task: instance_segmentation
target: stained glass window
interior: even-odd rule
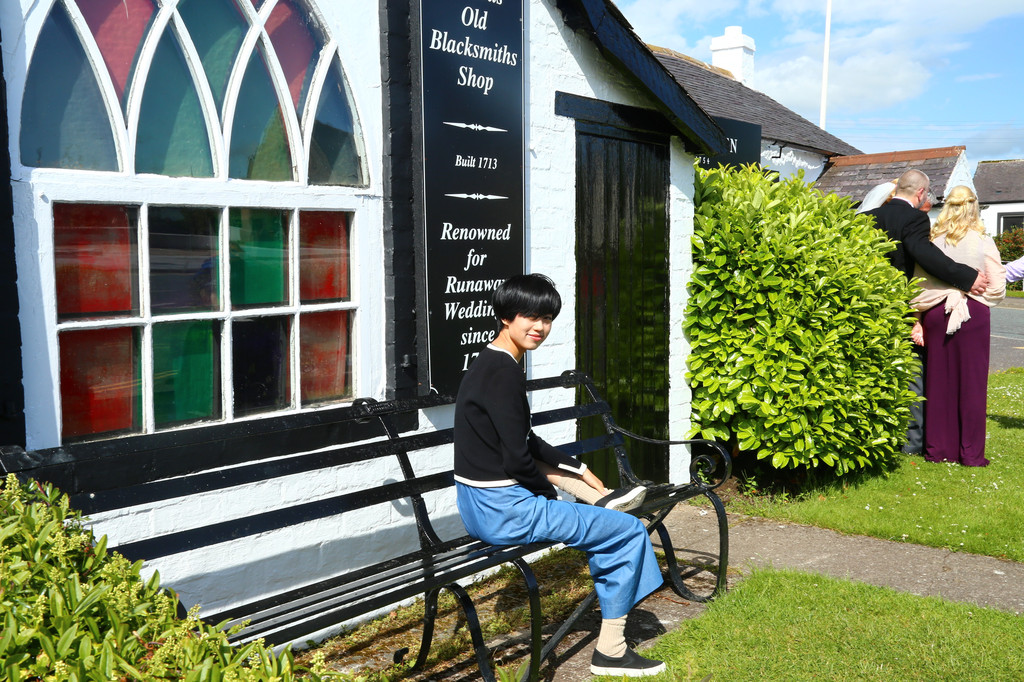
[[[223,107],[231,71],[247,29],[246,21],[232,0],[180,0],[178,10],[199,53],[218,111]]]
[[[300,319],[301,355],[301,392],[303,404],[351,398],[351,371],[349,311],[330,311],[304,314]]]
[[[131,207],[83,204],[55,204],[54,209],[54,247],[58,319],[62,320],[130,315],[138,312],[137,299],[138,284],[135,210]]]
[[[231,301],[233,306],[241,308],[285,303],[288,292],[287,216],[281,211],[235,208],[230,210],[231,288]]]
[[[52,268],[40,267],[42,291],[53,291],[36,333],[58,347],[51,361],[27,365],[33,384],[60,379],[39,421],[47,443],[149,432],[318,407],[352,399],[356,391],[353,333],[359,318],[350,248],[354,217],[366,198],[352,188],[366,185],[358,123],[336,43],[307,0],[50,0],[25,10],[43,13],[36,36],[24,36],[29,51],[19,132],[21,172],[51,211],[36,216],[43,246],[52,235]]]
[[[117,94],[123,106],[127,103],[129,84],[137,66],[137,61],[143,38],[148,30],[155,14],[155,7],[152,0],[89,0],[78,5],[97,43]]]
[[[304,302],[333,301],[347,300],[349,296],[349,255],[347,214],[339,212],[304,211],[300,213],[300,299]]]
[[[150,292],[153,314],[168,314],[219,310],[219,235],[220,211],[200,208],[158,206],[149,208]]]
[[[189,321],[158,324],[153,326],[153,384],[155,425],[160,428],[198,421],[219,419],[221,415],[220,356],[220,323],[212,320]]]
[[[235,320],[233,331],[233,378],[234,410],[235,416],[244,416],[282,409],[290,405],[289,318],[281,316]]]
[[[213,175],[213,165],[209,136],[197,92],[186,62],[172,30],[168,27],[158,45],[154,56],[142,102],[136,146],[136,172],[174,176],[209,177]]]
[[[73,439],[82,436],[134,432],[141,431],[141,407],[138,329],[130,327],[63,331],[59,336],[61,406],[63,418],[62,431],[65,439]]]
[[[111,124],[93,69],[67,13],[60,3],[56,3],[41,32],[28,73],[21,115],[22,124],[20,142],[22,164],[26,166],[115,171],[119,169]]]
[[[338,55],[317,15],[301,0],[278,0],[263,23],[235,0],[165,0],[159,7],[173,6],[166,22],[159,21],[156,0],[55,0],[32,51],[21,115],[20,158],[24,166],[115,171],[135,165],[137,172],[184,177],[226,177],[268,181],[295,181],[297,168],[307,168],[310,184],[354,186],[365,185],[357,121]],[[308,108],[314,110],[312,137],[307,150],[297,132]],[[94,43],[81,38],[68,8],[81,13],[80,30],[91,32]],[[227,158],[218,159],[214,150],[227,148]],[[321,92],[317,102],[307,102],[310,92]],[[116,141],[126,135],[128,145]],[[128,115],[138,106],[138,117]],[[326,79],[318,88],[316,77]],[[258,11],[263,3],[251,3]]]

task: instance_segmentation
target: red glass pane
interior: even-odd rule
[[[347,300],[349,296],[350,284],[349,270],[348,215],[340,212],[301,212],[300,217],[300,297],[303,302]]]
[[[78,204],[54,204],[54,240],[58,318],[62,320],[71,318],[94,317],[130,314],[137,310],[137,267],[135,209],[122,206]]]
[[[90,28],[101,52],[119,98],[124,102],[127,89],[135,67],[137,54],[155,12],[153,0],[87,0],[78,2],[78,6]]]
[[[301,391],[303,404],[350,398],[352,393],[351,372],[349,311],[330,311],[305,314],[300,317],[300,343]]]
[[[274,8],[266,23],[266,28],[286,77],[293,102],[300,117],[306,94],[323,44],[310,24],[311,15],[288,0],[282,0]]]
[[[59,335],[60,365],[60,388],[62,403],[62,434],[65,439],[111,432],[136,432],[140,430],[140,387],[138,367],[138,335],[134,328],[119,328],[64,331]]]

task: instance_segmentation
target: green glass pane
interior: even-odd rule
[[[242,81],[231,136],[229,173],[231,177],[259,180],[280,181],[293,179],[292,165],[280,102],[271,81],[269,73],[260,50],[256,49],[253,53]]]
[[[182,0],[178,6],[178,10],[198,51],[218,109],[222,111],[231,70],[248,27],[242,14],[231,0]]]
[[[232,306],[236,308],[287,303],[288,289],[287,215],[281,211],[239,208],[233,208],[230,212],[230,294]]]
[[[200,177],[213,177],[213,167],[209,137],[198,95],[183,54],[172,31],[167,29],[158,44],[149,73],[140,113],[136,151],[136,171],[142,173],[151,173],[169,176]]]
[[[364,184],[361,162],[356,144],[355,129],[351,106],[339,64],[335,62],[332,66],[320,97],[312,134],[309,163],[309,180],[310,184],[357,186]]]
[[[221,415],[220,366],[220,323],[212,320],[202,320],[153,325],[153,380],[155,425],[160,428],[196,421],[220,419]]]
[[[150,298],[153,314],[164,314],[219,310],[219,281],[218,254],[220,211],[216,209],[184,207],[156,207],[149,208]]]
[[[117,171],[118,165],[111,123],[96,80],[96,76],[67,14],[61,3],[56,2],[39,36],[28,72],[22,108],[20,141],[21,161],[24,166]]]

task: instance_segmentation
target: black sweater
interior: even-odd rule
[[[586,470],[586,465],[561,452],[532,433],[530,410],[526,395],[526,381],[521,367],[509,353],[489,345],[479,354],[463,377],[457,397],[454,421],[454,474],[458,482],[475,487],[499,487],[519,484],[536,494],[556,498],[555,489],[538,470],[534,457],[558,468],[580,474]]]

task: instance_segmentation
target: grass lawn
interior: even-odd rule
[[[701,617],[687,621],[663,637],[647,654],[665,660],[669,670],[651,680],[719,681],[808,680],[864,681],[921,680],[1019,680],[1024,670],[1024,631],[1019,616],[991,609],[906,594],[863,584],[788,571],[757,570],[723,597],[715,601]]]
[[[872,476],[808,490],[793,498],[763,496],[733,500],[728,511],[798,522],[850,533],[1024,561],[1024,427],[1024,369],[1015,369],[990,376],[986,455],[992,463],[986,468],[967,468],[954,464],[933,464],[918,456],[905,456],[889,476]]]

